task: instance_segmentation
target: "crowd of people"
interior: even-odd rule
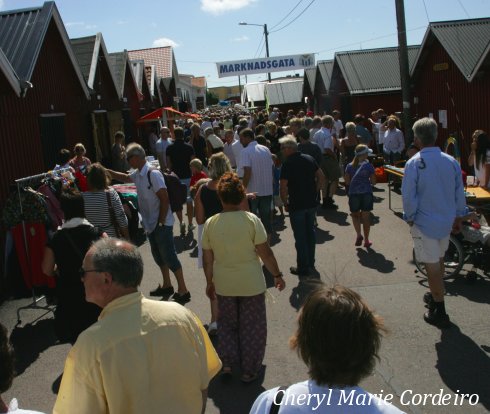
[[[76,145],[73,159],[67,151],[60,152],[59,168],[68,167],[86,177],[86,192],[64,192],[60,201],[66,220],[46,246],[42,271],[57,278],[58,304],[55,316],[58,338],[74,344],[68,356],[54,413],[152,412],[187,413],[205,412],[207,384],[217,374],[226,379],[238,366],[242,383],[250,383],[259,378],[265,353],[267,333],[264,266],[272,276],[277,290],[285,289],[283,274],[270,246],[276,221],[288,214],[295,242],[296,262],[288,271],[303,278],[319,275],[315,265],[317,208],[336,211],[339,185],[344,187],[355,233],[354,246],[369,249],[372,244],[370,229],[376,173],[369,156],[376,153],[388,164],[396,164],[412,150],[406,165],[402,188],[405,218],[411,228],[416,258],[426,265],[430,290],[423,298],[429,308],[423,319],[441,328],[450,326],[444,303],[443,262],[451,230],[458,227],[467,213],[460,165],[436,146],[437,124],[427,117],[414,124],[415,141],[407,149],[398,118],[378,109],[366,120],[360,113],[344,126],[339,111],[319,117],[310,112],[284,115],[275,107],[270,112],[258,111],[248,115],[232,112],[207,113],[200,122],[183,122],[171,130],[167,125],[149,135],[148,152],[137,142],[125,146],[123,132],[116,133],[112,154],[112,169],[89,161],[82,144]],[[373,371],[384,325],[355,292],[343,287],[319,287],[305,302],[291,344],[309,368],[310,380],[287,388],[267,391],[256,400],[251,413],[269,413],[278,393],[294,399],[294,395],[331,392],[337,402],[341,388],[371,396],[381,413],[400,412],[394,406],[380,402],[357,385]],[[143,261],[137,248],[129,242],[128,221],[119,196],[109,185],[111,180],[136,185],[138,208],[154,261],[160,268],[162,281],[149,295],[163,298],[163,302],[147,300],[138,290],[143,274]],[[198,267],[203,269],[211,311],[211,320],[206,330],[197,316],[182,306],[192,300],[174,242],[174,212],[179,221],[181,234],[192,234],[197,225]],[[490,173],[490,140],[483,131],[476,131],[469,160],[481,185],[488,188]],[[177,176],[188,195],[178,208],[171,207],[175,195],[169,184],[168,173]],[[146,157],[152,154],[161,168],[155,168]],[[208,337],[216,335],[216,351]],[[182,216],[186,204],[187,226]],[[169,273],[174,274],[176,289]]]

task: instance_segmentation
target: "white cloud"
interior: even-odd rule
[[[98,27],[94,24],[88,24],[82,21],[78,21],[80,22],[67,22],[65,25],[65,27],[69,28],[74,27],[78,27],[82,28],[86,30],[92,30]]]
[[[180,45],[171,39],[162,37],[155,40],[153,42],[152,46],[155,47],[163,47],[170,46],[174,48],[179,47]]]
[[[258,0],[201,0],[201,10],[216,15],[222,14],[226,12],[231,11],[238,10],[248,6],[257,1]]]
[[[64,25],[67,27],[80,26],[82,26],[86,23],[82,22],[68,22]]]
[[[249,39],[249,37],[244,35],[244,36],[233,38],[229,40],[232,42],[241,42],[248,41]]]

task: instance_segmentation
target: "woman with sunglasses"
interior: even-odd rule
[[[81,332],[97,321],[101,309],[96,305],[86,302],[84,290],[80,275],[82,262],[85,255],[92,243],[102,237],[107,237],[107,234],[91,224],[85,217],[83,196],[78,192],[63,192],[60,198],[60,203],[65,219],[63,224],[48,242],[45,248],[42,266],[43,272],[49,276],[56,276],[57,307],[55,313],[55,331],[60,341],[74,343]]]

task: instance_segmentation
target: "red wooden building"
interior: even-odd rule
[[[340,52],[335,54],[329,93],[332,109],[341,110],[343,123],[353,120],[354,116],[359,113],[368,118],[375,109],[382,108],[389,114],[402,111],[401,83],[400,74],[398,48],[386,48]],[[409,46],[408,51],[410,68],[413,64],[420,46]]]
[[[114,75],[108,61],[108,54],[101,32],[95,35],[81,38],[71,39],[71,44],[89,89],[91,98],[88,104],[89,114],[87,121],[92,129],[92,135],[86,139],[91,154],[94,159],[110,166],[111,150],[115,132],[123,129],[123,123],[121,97],[120,89],[117,87]]]
[[[330,87],[332,78],[332,74],[334,62],[333,60],[328,60],[326,61],[319,61],[317,64],[317,70],[314,82],[314,113],[321,115],[331,113],[332,109],[331,104]]]
[[[55,167],[57,154],[61,148],[72,149],[75,143],[91,132],[84,120],[89,93],[59,13],[54,2],[47,2],[41,7],[5,12],[0,14],[0,136],[2,140],[2,150],[0,154],[0,205],[2,207],[10,185],[15,179],[44,172]]]
[[[123,124],[123,128],[126,138],[126,142],[141,142],[140,132],[136,124],[140,116],[140,105],[143,100],[144,96],[139,90],[129,59],[127,51],[125,50],[122,52],[110,53],[108,59],[116,81],[117,86],[121,97]]]
[[[473,131],[479,128],[490,132],[490,18],[430,23],[411,73],[413,88],[413,112],[416,117],[432,116],[439,124],[439,145],[443,146],[450,135],[457,139],[463,163],[465,166]]]

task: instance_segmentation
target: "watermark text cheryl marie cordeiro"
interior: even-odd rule
[[[353,389],[346,390],[344,389],[337,390],[329,389],[326,393],[300,394],[289,393],[288,390],[277,390],[274,400],[276,404],[296,406],[310,406],[314,412],[322,406],[339,405],[359,406],[380,405],[392,403],[395,398],[394,394],[386,393],[382,390],[377,394],[370,394]],[[463,394],[458,390],[454,393],[448,393],[441,389],[436,393],[418,393],[411,390],[406,390],[401,393],[400,398],[400,404],[403,406],[462,406],[465,400],[468,404],[473,406],[479,403],[479,394]]]

